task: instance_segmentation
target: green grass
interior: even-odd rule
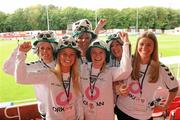
[[[35,98],[33,86],[31,85],[24,85],[16,84],[16,83],[13,77],[6,74],[0,69],[0,102],[14,101],[19,100]],[[159,53],[162,54],[160,55],[165,57],[170,56],[180,56],[180,35],[159,35],[158,37],[157,35],[159,46]],[[2,66],[4,62],[9,56],[13,50],[16,46],[17,45],[17,41],[4,40],[0,40],[0,66],[2,69]],[[131,42],[132,46],[132,54],[134,51],[137,36],[130,36],[129,38]],[[28,61],[34,61],[38,57],[35,55],[28,54]],[[102,37],[102,39],[105,39],[105,37]],[[23,42],[22,40],[21,42]]]
[[[15,80],[14,80],[13,76],[8,75],[1,70],[3,69],[0,69],[0,102],[13,101],[26,99],[35,98],[33,87],[32,85],[24,85],[16,84]],[[17,45],[17,41],[9,41],[0,40],[0,67],[2,68],[4,62],[9,56],[13,50],[16,46]],[[33,59],[37,59],[37,57],[34,58],[35,55],[29,55],[28,60]]]
[[[162,37],[160,36],[158,37],[159,47],[159,53],[163,56],[180,56],[180,35],[170,35],[172,36],[168,35],[163,35]]]

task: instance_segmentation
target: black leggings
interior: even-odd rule
[[[134,118],[130,116],[129,116],[123,112],[116,106],[115,105],[114,112],[117,116],[118,120],[139,120]],[[152,117],[149,119],[147,120],[153,120]]]

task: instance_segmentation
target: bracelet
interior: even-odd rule
[[[167,103],[166,105],[165,103],[164,108],[167,109],[168,107]]]

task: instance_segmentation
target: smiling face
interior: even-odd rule
[[[106,56],[105,50],[100,48],[92,48],[91,51],[91,58],[93,65],[94,68],[101,68],[105,62]]]
[[[117,40],[113,40],[110,46],[111,52],[116,59],[120,60],[122,56],[122,47],[118,41]]]
[[[145,37],[143,38],[142,38],[139,40],[137,49],[139,54],[141,58],[141,62],[144,63],[146,63],[150,60],[152,52],[153,52],[154,48],[154,42],[150,39]]]
[[[53,49],[50,43],[46,42],[40,42],[37,44],[38,50],[38,55],[40,58],[41,59],[46,63],[49,63],[53,61],[53,56],[52,52],[53,54]]]
[[[77,55],[76,56],[76,51],[74,49],[70,48],[65,48],[61,50],[60,51],[58,55],[58,60],[60,64],[62,69],[70,68],[75,62]]]
[[[85,56],[85,53],[87,49],[90,44],[91,38],[91,34],[86,32],[83,33],[79,36],[77,40],[78,46],[80,49],[82,53],[82,56]]]

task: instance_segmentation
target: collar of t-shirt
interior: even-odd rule
[[[140,64],[140,71],[144,73],[148,64]]]
[[[54,68],[55,66],[55,61],[50,62],[52,63],[47,64],[50,68]]]
[[[69,72],[67,73],[63,73],[62,77],[63,75],[63,81],[67,81],[69,79],[70,73]]]
[[[91,75],[98,75],[100,71],[101,70],[93,67],[92,68]]]

